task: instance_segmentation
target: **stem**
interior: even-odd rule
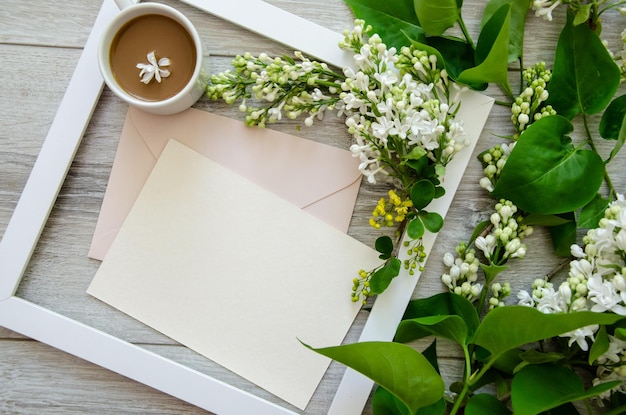
[[[491,359],[473,376],[469,377],[464,384],[463,388],[456,400],[454,405],[449,415],[456,415],[456,414],[460,408],[465,397],[469,391],[472,385],[479,381],[486,372],[490,369],[492,365],[495,361],[495,359]]]
[[[449,415],[456,415],[460,408],[469,390],[469,386],[468,383],[464,383],[464,386],[461,392],[458,396],[455,402],[453,407],[450,412]]]
[[[571,262],[572,258],[568,258],[568,259],[563,261],[560,263],[547,274],[546,275],[546,279],[549,281],[560,271],[563,269]]]
[[[624,4],[626,4],[626,0],[622,0],[624,1],[620,1],[607,6],[604,8],[598,10],[600,11],[597,11],[597,15],[598,17],[603,13],[613,8],[619,7],[620,6]]]
[[[473,41],[469,33],[461,15],[459,15],[459,17],[458,22],[461,30],[467,42],[471,47],[472,49],[476,49]]]
[[[510,108],[512,105],[512,103],[511,102],[495,100],[494,102],[496,105],[505,106]]]
[[[463,389],[457,398],[451,411],[449,415],[455,415],[460,408],[469,390],[471,377],[471,358],[469,350],[466,346],[463,346],[463,351],[465,359],[465,363],[466,367],[465,370],[465,376]]]

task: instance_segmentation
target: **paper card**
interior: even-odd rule
[[[330,362],[302,346],[298,339],[317,347],[341,344],[361,305],[350,301],[352,280],[360,268],[371,269],[380,262],[375,251],[322,221],[174,140],[170,140],[142,190],[87,292],[244,377],[299,408],[304,410]]]

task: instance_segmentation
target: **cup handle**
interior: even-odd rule
[[[116,3],[120,10],[122,10],[127,7],[131,6],[138,3],[140,1],[138,0],[114,0],[115,4]]]

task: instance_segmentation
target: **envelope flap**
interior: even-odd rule
[[[265,128],[248,127],[242,122],[193,108],[172,116],[153,115],[130,107],[129,118],[156,160],[163,150],[169,139],[173,138],[235,172],[250,179],[257,184],[298,206],[303,208],[347,187],[360,179],[359,162],[349,151]],[[237,153],[237,157],[233,157],[233,153]]]

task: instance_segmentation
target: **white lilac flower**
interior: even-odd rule
[[[610,311],[620,315],[626,315],[626,307],[623,306],[622,298],[615,288],[611,281],[604,280],[601,275],[595,274],[588,281],[587,285],[589,290],[588,299],[595,304],[591,307],[591,311],[598,312],[603,312]]]
[[[597,359],[598,363],[603,364],[608,362],[615,363],[620,363],[623,357],[626,350],[626,341],[620,339],[612,335],[608,335],[609,343],[608,350],[604,353]]]
[[[552,13],[556,7],[561,4],[561,0],[534,0],[532,4],[532,9],[535,10],[535,16],[542,17],[546,20],[551,21],[553,20]]]
[[[540,293],[536,301],[536,308],[540,311],[545,314],[561,313],[567,311],[567,305],[564,300],[561,296],[559,292],[550,287],[551,288],[543,288],[539,289]]]
[[[613,389],[605,391],[597,396],[599,400],[598,403],[601,407],[605,405],[601,401],[610,399],[612,392],[626,393],[626,378],[621,374],[623,366],[620,366],[616,368],[612,368],[600,365],[597,371],[597,377],[593,379],[592,384],[595,386],[609,381],[613,381],[617,380],[622,382]]]
[[[593,343],[595,332],[599,329],[599,325],[592,325],[577,329],[573,331],[559,335],[559,337],[569,337],[568,345],[571,347],[575,342],[579,346],[582,351],[588,351],[589,347],[587,340],[588,337]]]
[[[482,251],[486,258],[491,258],[494,252],[497,245],[496,238],[491,234],[484,237],[482,236],[477,237],[474,243],[478,249]]]
[[[142,83],[147,84],[154,78],[158,82],[160,83],[162,79],[170,76],[170,71],[162,68],[162,67],[171,65],[170,59],[166,57],[162,57],[157,62],[156,55],[156,51],[152,51],[147,54],[148,63],[139,63],[135,66],[140,70],[139,75]]]

